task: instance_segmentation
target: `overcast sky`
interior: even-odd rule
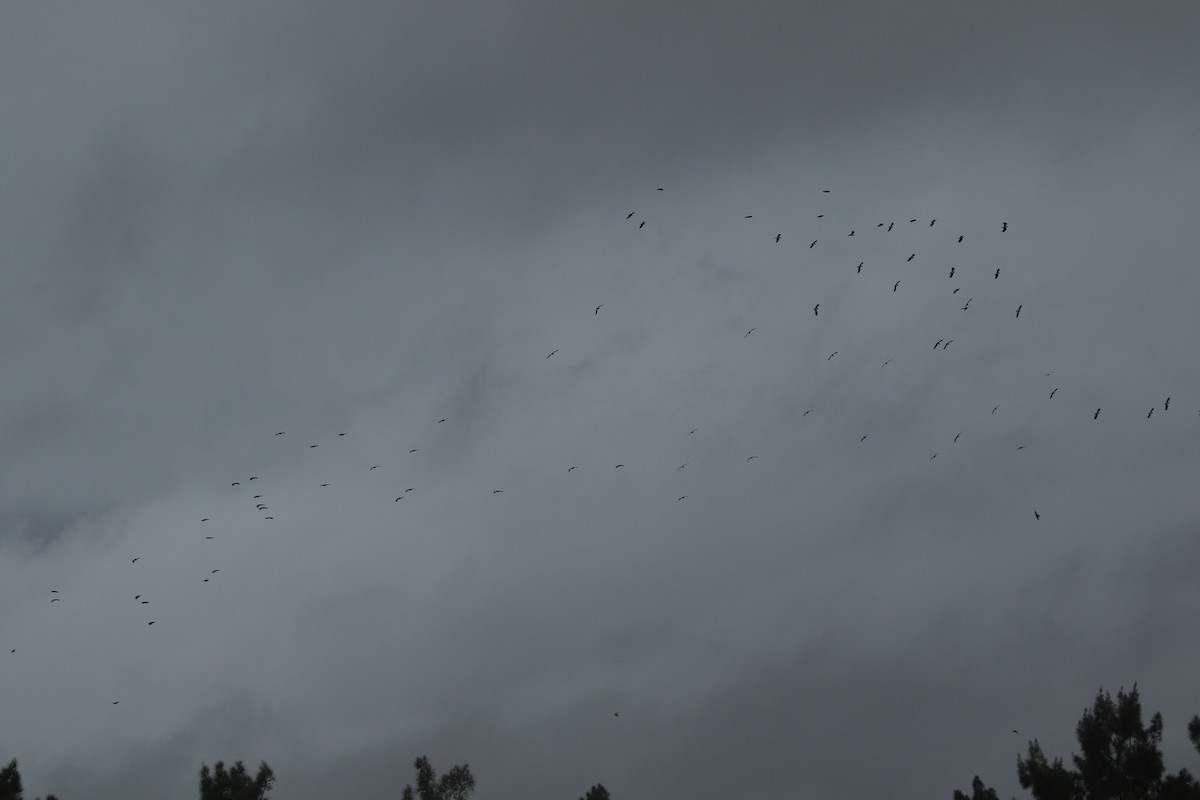
[[[275,800],[398,795],[416,756],[472,767],[481,798],[575,799],[599,781],[618,799],[948,797],[978,774],[1004,796],[1019,794],[1015,758],[1035,736],[1050,755],[1070,755],[1075,723],[1098,689],[1139,684],[1146,713],[1164,711],[1167,768],[1200,769],[1184,726],[1200,709],[1197,687],[1200,544],[1200,276],[1195,239],[1200,198],[1200,12],[1186,4],[686,2],[256,2],[2,4],[0,18],[0,759],[18,758],[28,796],[53,792],[65,799],[194,798],[200,762],[266,761],[276,770]]]

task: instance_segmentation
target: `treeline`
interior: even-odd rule
[[[227,769],[222,761],[217,761],[211,769],[207,764],[202,764],[199,777],[200,800],[267,800],[275,779],[274,772],[265,761],[260,763],[257,773],[253,777],[240,760]],[[439,777],[427,758],[423,756],[415,760],[416,786],[406,785],[400,800],[467,800],[475,788],[475,779],[467,764],[457,765]],[[0,800],[24,800],[23,789],[16,758],[0,771]],[[581,800],[610,800],[610,795],[602,785],[594,785]],[[45,800],[58,800],[55,795],[47,795]]]

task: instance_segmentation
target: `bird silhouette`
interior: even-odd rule
[[[1035,520],[1040,520],[1040,514],[1035,510],[1034,512]]]
[[[259,478],[256,476],[251,476],[247,479],[250,481],[256,480]],[[338,434],[341,435],[345,435],[343,434]]]
[[[272,520],[276,519],[272,516],[268,516],[264,517],[264,520]]]
[[[639,229],[644,228],[644,226],[646,223],[647,222],[643,221],[638,225]]]
[[[320,445],[316,444],[310,444],[309,446],[310,450],[312,448],[316,448]]]
[[[1094,412],[1093,419],[1098,419],[1101,409],[1099,408]]]
[[[807,415],[812,412],[813,409],[810,409],[803,412],[802,417]]]
[[[939,453],[936,453],[931,456],[930,461],[931,461],[936,458]]]
[[[594,311],[594,315],[598,315],[599,310],[603,307],[604,303],[596,306]]]
[[[619,464],[614,467],[616,470],[625,466],[624,464]]]
[[[991,414],[995,415],[994,414],[999,406],[997,405],[992,409]]]
[[[955,340],[952,339],[948,339],[943,345],[942,349],[945,350],[949,347],[947,346]]]
[[[964,305],[961,310],[968,310],[969,308],[970,303],[972,302],[973,298],[969,298]]]
[[[408,451],[410,455],[411,454],[418,452],[418,449],[414,448],[415,449],[411,449]]]
[[[1147,419],[1149,419],[1153,413],[1154,409],[1153,406],[1149,411],[1147,415]]]
[[[1058,386],[1057,388],[1053,389],[1049,396],[1049,399],[1052,399],[1058,390]]]
[[[577,466],[570,466],[567,471],[569,472],[573,470],[577,469]]]
[[[398,502],[404,498],[403,496],[399,496],[395,498],[394,502]]]
[[[560,350],[556,349],[546,356],[547,360],[548,359],[558,352]]]
[[[957,267],[951,267],[950,269],[949,278],[953,278],[955,274],[956,268]]]
[[[1168,410],[1169,408],[1170,397],[1167,397],[1165,402],[1164,405],[1164,411]]]
[[[287,432],[281,431],[274,434],[276,436],[283,435]]]
[[[915,258],[915,254],[916,253],[912,254],[907,258],[906,263],[911,261]]]
[[[152,625],[155,624],[155,621],[150,621],[149,620],[148,625]]]
[[[690,436],[699,430],[696,428],[689,431],[690,432],[686,435]]]
[[[754,455],[752,455],[746,459],[747,464],[750,460],[758,458],[758,456]]]
[[[827,361],[831,360],[833,357],[837,355],[840,351],[834,351],[834,352],[829,355],[831,356],[828,356]]]
[[[676,472],[677,471],[681,470],[686,467],[690,462],[685,462],[685,463],[676,468]]]
[[[136,563],[139,559],[140,561],[140,557],[136,557],[131,560],[131,563]]]
[[[995,271],[994,275],[994,279],[998,279],[998,277],[1000,273],[1000,269],[998,267]]]
[[[241,485],[240,482],[235,482],[231,483],[231,486],[239,486]]]
[[[894,294],[897,291],[900,280],[896,281],[894,285],[893,290]]]
[[[781,233],[776,235],[775,240],[776,243],[779,243],[781,239]]]
[[[863,266],[865,262],[860,262],[858,266],[857,267],[857,273],[861,273]]]
[[[934,227],[933,226],[937,220],[936,219],[931,220],[929,224],[930,227]]]
[[[815,245],[817,242],[817,240],[813,240],[810,244],[809,249],[812,249]]]
[[[1016,311],[1015,318],[1019,318],[1019,315],[1024,304],[1020,304],[1022,305],[1019,305]]]
[[[1002,232],[1006,232],[1008,227],[1008,223],[1003,221],[1002,226]]]
[[[61,600],[61,598],[54,598],[50,600],[51,603],[56,602],[60,602]]]
[[[819,309],[820,305],[818,302],[813,308],[814,314],[815,316],[819,316]]]
[[[960,235],[958,238],[958,243],[962,243],[964,239],[964,236]]]
[[[503,493],[503,490],[495,490],[494,489],[493,494]]]
[[[636,211],[632,212],[628,212],[626,219],[630,219],[635,215]]]
[[[204,522],[210,521],[208,520],[211,518],[203,518],[199,521]]]
[[[755,329],[756,328],[751,328],[744,336],[744,338],[747,338]]]
[[[956,443],[961,435],[962,435],[961,432],[955,435],[953,442]]]
[[[447,418],[443,418],[438,420],[438,424],[443,423],[447,421]]]
[[[864,442],[867,437],[868,439],[869,434],[867,435],[863,435],[860,439],[860,443]]]
[[[381,467],[381,465],[374,465],[369,468],[369,471],[376,469]]]
[[[887,228],[887,232],[891,232],[894,225],[894,222],[890,223]]]
[[[939,339],[932,348],[935,350],[941,345],[944,340],[945,339]]]

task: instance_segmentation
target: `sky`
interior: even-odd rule
[[[482,798],[577,798],[599,782],[616,798],[949,796],[977,774],[1004,796],[1020,795],[1015,758],[1036,738],[1049,755],[1070,757],[1076,720],[1100,690],[1138,685],[1146,714],[1164,712],[1166,767],[1200,769],[1184,728],[1200,707],[1195,679],[1200,551],[1200,326],[1195,214],[1200,205],[1200,11],[1189,5],[912,2],[356,2],[0,4],[0,370],[0,759],[17,758],[28,796],[194,798],[200,764],[267,761],[276,772],[275,800],[398,795],[420,754],[440,771],[467,762]]]

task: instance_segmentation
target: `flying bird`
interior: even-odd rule
[[[914,223],[918,221],[918,220],[914,218],[915,219],[910,219],[910,223]]]
[[[1016,311],[1015,318],[1019,318],[1019,316],[1020,312],[1023,307],[1023,303],[1019,305]]]
[[[916,253],[912,254],[907,258],[906,263],[911,261],[915,258],[915,254]]]
[[[948,339],[945,343],[942,348],[944,350],[948,348],[948,345],[954,341],[953,339]]]
[[[594,311],[594,315],[598,315],[599,310],[603,307],[604,303],[596,306]]]
[[[900,280],[896,281],[894,285],[893,290],[894,294],[897,291]]]
[[[953,442],[956,443],[961,435],[962,435],[961,432],[955,435]]]
[[[964,305],[961,310],[968,310],[969,308],[970,303],[972,302],[973,298],[969,298]]]
[[[412,453],[418,452],[418,449],[414,448],[409,450],[409,454],[414,454]]]
[[[141,598],[142,596],[141,594],[137,594],[136,596],[135,594],[135,600],[137,600]]]
[[[944,340],[945,339],[938,339],[933,348],[935,350],[941,345]]]
[[[316,448],[320,445],[316,444],[310,444],[309,447],[312,448]]]
[[[680,465],[676,470],[677,471],[681,470],[687,466],[690,462],[684,462],[686,463]]]
[[[503,493],[503,490],[495,490],[494,489],[493,494]]]
[[[398,502],[404,498],[403,496],[399,496],[395,498],[394,502]]]
[[[778,243],[781,239],[781,233],[778,233],[775,238],[775,242]]]
[[[862,443],[867,437],[868,439],[869,434],[867,435],[863,435],[860,439],[860,443]]]
[[[1153,413],[1154,409],[1153,406],[1149,411],[1147,415],[1147,419],[1149,419]]]
[[[891,232],[894,225],[894,222],[890,223],[887,228],[887,232]]]
[[[213,569],[211,572],[211,574],[215,574],[221,570],[217,569]]]
[[[827,361],[831,360],[833,357],[837,355],[840,351],[833,351],[827,359]]]
[[[645,223],[646,225],[645,221],[642,221],[639,225],[639,229],[644,228]]]
[[[239,486],[241,485],[240,482],[235,482],[231,483],[231,486]]]
[[[320,485],[322,488],[327,487],[332,484],[326,483],[324,483]]]
[[[199,521],[204,522],[210,521],[208,520],[211,518],[203,518]]]
[[[689,496],[685,495],[677,498],[677,502],[681,501],[687,497]]]
[[[1034,512],[1035,520],[1040,520],[1040,514],[1035,510]]]
[[[810,409],[803,412],[802,417],[807,415],[812,412],[813,409]]]
[[[443,423],[447,421],[447,418],[443,418],[438,420],[438,424]]]
[[[890,362],[891,364],[892,359],[887,359],[881,366],[881,368],[888,365]]]
[[[1168,410],[1169,408],[1170,397],[1167,397],[1165,402],[1164,405],[1164,411]]]
[[[1057,387],[1049,394],[1049,399],[1052,399],[1057,391],[1058,391],[1058,387]]]
[[[995,415],[994,414],[999,406],[997,405],[992,409],[991,414]]]
[[[698,428],[690,430],[687,436],[690,436],[699,430],[698,429]]]
[[[61,598],[54,598],[50,600],[51,603],[56,602],[60,602],[61,600]]]
[[[952,292],[952,294],[955,294],[959,292],[961,287],[957,288],[955,288]]]
[[[276,519],[272,516],[268,516],[264,517],[264,520],[272,520]]]
[[[939,453],[936,453],[931,456],[930,461],[931,461],[936,458]]]
[[[1098,419],[1101,410],[1099,407],[1094,413],[1093,418],[1094,420]]]
[[[956,267],[951,267],[950,269],[949,278],[953,278],[956,270]]]
[[[819,316],[819,309],[820,305],[818,302],[813,308],[814,314],[815,316]]]
[[[958,238],[958,243],[962,243],[964,238],[964,237],[960,235]]]
[[[744,336],[744,338],[747,338],[755,329],[756,328],[751,328]]]
[[[275,436],[284,435],[285,435],[285,431],[281,431],[274,434]]]
[[[251,476],[247,479],[250,481],[256,480],[259,478],[256,476]],[[341,435],[345,435],[343,434],[338,434]]]
[[[1002,232],[1006,232],[1008,227],[1008,223],[1003,221],[1002,226]]]
[[[931,220],[929,226],[932,227],[933,227],[936,221],[937,221],[936,218]]]
[[[139,559],[140,561],[140,557],[136,557],[132,559],[131,563],[136,563]]]
[[[810,248],[808,249],[812,249],[815,245],[817,242],[817,240],[813,240],[810,245]]]
[[[616,470],[625,466],[624,464],[619,464],[614,467]]]
[[[823,193],[830,193],[830,190],[826,189],[822,190]]]
[[[855,234],[855,230],[851,230],[848,235],[849,236],[854,236]]]
[[[381,465],[374,465],[369,468],[369,471],[379,468],[380,468]]]
[[[577,469],[577,466],[570,466],[567,471],[569,472],[575,469]]]
[[[636,211],[628,213],[626,219],[630,219],[635,215]]]
[[[860,262],[858,266],[857,267],[857,273],[861,273],[862,268],[865,262]]]
[[[152,625],[155,624],[155,621],[150,621],[149,620],[148,625]]]
[[[754,455],[752,455],[746,459],[747,464],[750,460],[758,458],[758,456]]]
[[[547,360],[548,359],[558,352],[560,350],[556,349],[546,356]]]

